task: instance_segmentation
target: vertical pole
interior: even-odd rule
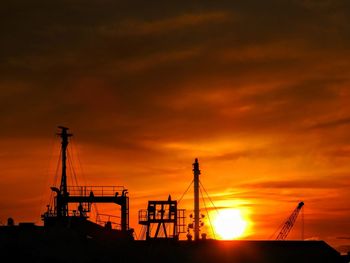
[[[200,173],[198,159],[196,158],[194,163],[193,163],[194,183],[194,239],[195,241],[199,240],[199,233],[200,229],[199,224],[199,213],[200,215],[199,208],[199,177]]]
[[[58,127],[61,129],[61,133],[58,133],[62,140],[61,144],[62,146],[62,172],[60,188],[60,192],[63,199],[68,196],[67,185],[66,165],[67,154],[68,138],[72,136],[72,134],[67,133],[68,129],[68,128],[60,126]],[[63,201],[61,209],[63,217],[68,215],[68,205],[66,201]]]

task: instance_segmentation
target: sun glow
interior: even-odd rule
[[[214,224],[214,228],[215,234],[219,237],[216,237],[222,239],[226,240],[235,239],[241,237],[244,233],[247,227],[247,221],[243,218],[240,210],[236,209],[223,209],[218,211],[218,213],[213,223]]]

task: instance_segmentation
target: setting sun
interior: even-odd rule
[[[226,240],[233,239],[241,237],[244,233],[246,229],[247,225],[247,221],[243,218],[240,210],[236,209],[225,209],[219,211],[214,221],[214,226],[215,232],[218,236],[218,238]]]

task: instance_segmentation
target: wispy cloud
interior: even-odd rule
[[[310,125],[310,129],[324,129],[333,128],[338,126],[349,125],[350,123],[350,119],[348,116],[347,118],[343,118],[339,119],[331,120],[327,122],[323,122],[317,123],[311,126]]]
[[[216,11],[211,12],[191,13],[177,15],[179,16],[165,18],[151,21],[144,21],[130,20],[122,21],[120,25],[117,28],[118,33],[134,35],[146,35],[148,36],[152,34],[163,33],[174,33],[175,30],[187,29],[190,27],[195,28],[193,27],[203,26],[207,24],[219,24],[231,20],[232,16],[229,12],[225,11]]]

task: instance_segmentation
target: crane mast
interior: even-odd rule
[[[283,226],[276,239],[277,240],[285,240],[292,228],[300,211],[304,205],[304,202],[300,202],[288,219]]]

